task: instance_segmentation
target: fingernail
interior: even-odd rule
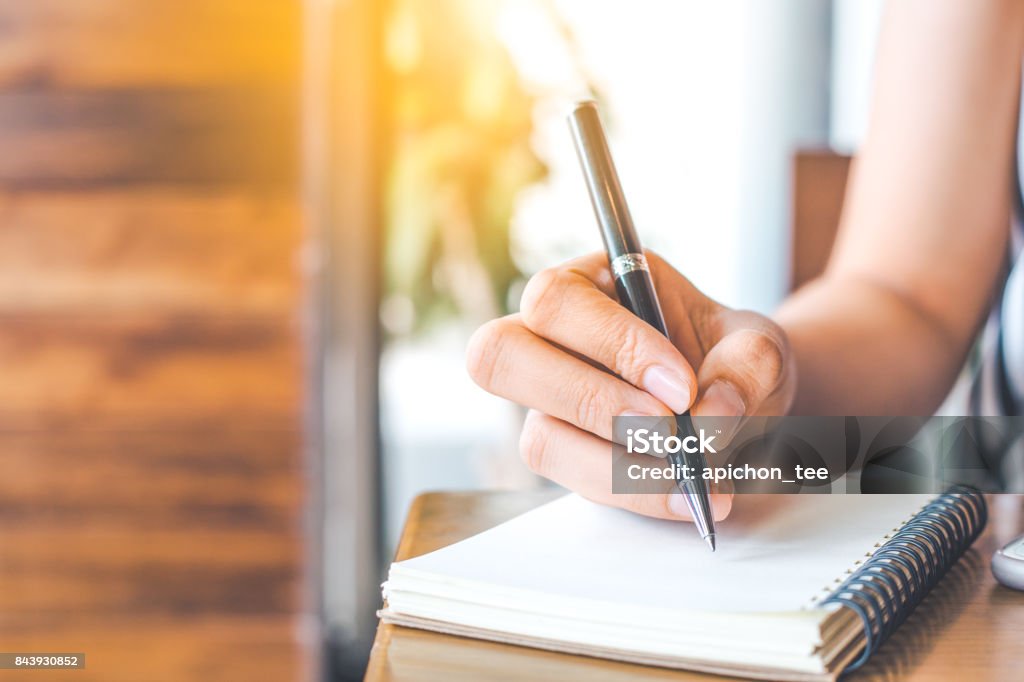
[[[720,521],[726,518],[731,510],[732,502],[732,495],[712,494],[710,500],[712,507],[712,516],[715,521]],[[681,519],[688,520],[692,520],[692,514],[686,502],[684,495],[677,492],[670,493],[668,505],[670,512]]]
[[[652,366],[645,371],[641,379],[641,387],[678,414],[684,412],[688,409],[691,397],[689,385],[681,375],[661,366]]]
[[[622,418],[613,421],[613,441],[623,445],[627,444],[629,430],[647,429],[651,434],[659,434],[663,439],[675,435],[675,418],[662,415],[652,415],[629,411],[618,415]],[[648,453],[661,458],[665,457],[667,453],[660,451]]]
[[[674,491],[669,496],[668,506],[671,513],[681,519],[687,519],[692,520],[692,516],[683,494]]]
[[[699,416],[724,417],[739,417],[745,414],[745,404],[741,396],[731,384],[723,381],[717,381],[708,388],[700,402],[699,411]]]
[[[712,494],[711,499],[713,517],[715,521],[721,521],[727,517],[731,509],[733,500],[733,496],[729,494]]]

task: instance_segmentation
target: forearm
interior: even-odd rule
[[[946,334],[941,324],[894,291],[865,278],[853,277],[825,277],[805,287],[785,302],[776,315],[776,321],[785,329],[790,341],[797,375],[796,394],[791,413],[797,415],[929,415],[936,409],[947,393],[963,363],[969,345]]]
[[[798,379],[792,414],[928,415],[938,407],[952,385],[991,302],[1007,244],[1020,93],[1020,62],[1024,46],[1024,3],[1014,0],[971,3],[957,0],[895,0],[888,4],[879,43],[871,122],[853,167],[838,238],[824,276],[786,301],[776,317],[790,339]]]

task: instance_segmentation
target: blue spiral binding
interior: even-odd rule
[[[984,498],[978,491],[966,486],[955,486],[931,502],[901,528],[821,603],[838,604],[850,609],[859,616],[864,626],[865,644],[860,656],[846,667],[844,674],[861,667],[907,617],[984,529],[987,519],[987,508]]]

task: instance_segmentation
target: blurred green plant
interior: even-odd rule
[[[534,98],[523,87],[511,59],[495,32],[501,0],[392,0],[386,29],[385,42],[391,134],[386,179],[385,299],[383,313],[386,328],[391,335],[422,331],[438,321],[457,315],[474,324],[507,312],[510,291],[522,277],[511,256],[510,225],[518,192],[547,176],[547,168],[530,147]]]

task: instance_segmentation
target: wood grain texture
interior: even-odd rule
[[[0,191],[0,315],[22,311],[78,313],[87,309],[93,315],[165,312],[172,314],[258,314],[291,315],[300,303],[302,273],[296,247],[303,239],[302,213],[294,192],[261,193],[203,188],[145,187],[88,191]]]
[[[945,682],[952,679],[995,680],[1017,679],[1024,664],[1024,652],[1019,645],[1024,637],[1024,594],[997,585],[988,568],[990,554],[1024,528],[1024,495],[1003,495],[990,498],[991,517],[987,529],[975,545],[904,624],[867,667],[844,680],[904,680],[910,682]],[[388,625],[379,626],[366,677],[367,682],[490,680],[581,680],[605,682],[648,680],[722,680],[731,678],[632,665],[449,636]],[[407,559],[459,541],[551,499],[551,494],[483,493],[431,493],[417,499],[410,511],[395,560]]]
[[[301,652],[309,646],[308,637],[290,618],[283,616],[198,616],[147,619],[143,625],[136,619],[72,616],[57,622],[35,623],[23,620],[16,626],[0,623],[0,636],[7,648],[24,651],[85,651],[86,669],[62,671],[4,671],[3,679],[81,682],[180,682],[188,680],[289,680],[310,677],[311,665]]]
[[[164,429],[139,425],[138,430],[0,430],[0,521],[10,524],[27,523],[55,526],[107,523],[116,528],[172,528],[175,520],[191,528],[263,530],[288,534],[296,530],[303,494],[301,461],[292,454],[302,445],[301,433],[280,430],[241,428],[222,421],[214,427]],[[41,500],[49,500],[45,505],[34,504]]]
[[[316,673],[318,634],[310,578],[311,537],[306,455],[307,377],[303,328],[306,251],[299,163],[303,3],[293,0],[0,0],[0,388],[0,637],[4,650],[84,651],[88,668],[79,671],[13,674],[13,678],[94,680],[309,679]]]
[[[165,514],[165,522],[173,520],[173,529],[147,527],[145,510],[122,510],[122,515],[140,515],[144,519],[125,529],[112,524],[21,522],[16,532],[6,532],[3,575],[7,584],[17,584],[19,589],[0,598],[6,617],[38,621],[47,615],[55,622],[75,613],[124,614],[141,620],[147,616],[202,613],[225,614],[293,613],[300,604],[297,569],[293,556],[301,550],[298,522],[290,533],[269,523],[259,530],[245,530],[225,523],[219,529],[203,524],[190,524],[172,514]]]
[[[204,420],[209,423],[245,420],[254,425],[297,428],[301,416],[303,383],[301,346],[297,321],[289,318],[265,317],[176,316],[157,313],[126,316],[94,316],[85,312],[77,315],[0,315],[0,428],[14,428],[25,419],[54,426],[88,422],[92,418],[119,418],[125,426],[149,424],[158,418]]]
[[[54,188],[152,183],[172,183],[192,186],[214,184],[254,184],[264,186],[295,186],[298,176],[298,88],[220,88],[212,89],[79,91],[75,90],[24,90],[0,91],[0,183],[7,187]]]
[[[824,150],[805,150],[795,154],[793,167],[792,240],[790,287],[793,291],[823,272],[829,258],[839,225],[851,161],[851,157]]]
[[[282,679],[296,679],[305,664],[302,653],[313,645],[296,639],[296,616],[307,608],[302,588],[304,478],[296,452],[302,434],[242,429],[224,423],[217,429],[31,431],[0,431],[0,521],[6,538],[0,549],[0,583],[18,588],[0,591],[0,638],[8,645],[40,650],[68,647],[88,652],[91,669],[82,679],[129,679],[150,667],[143,679],[194,679],[204,669],[256,674],[257,663]]]
[[[297,49],[302,20],[294,2],[275,0],[148,0],[144,2],[117,0],[0,0],[0,87],[110,88],[253,83],[295,83],[299,77],[300,54]]]

